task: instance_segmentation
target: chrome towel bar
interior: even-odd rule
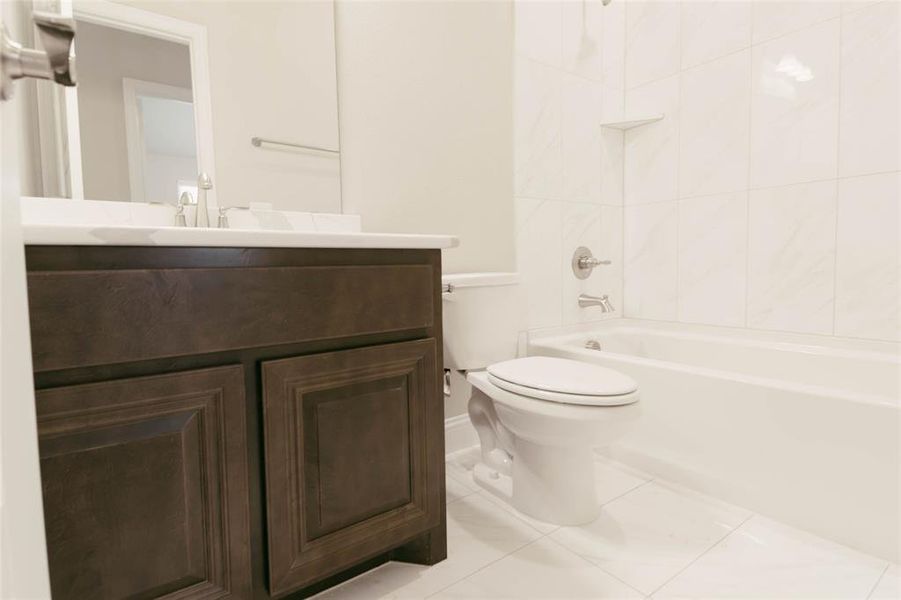
[[[321,147],[294,143],[257,137],[251,137],[251,144],[256,147],[261,147],[264,145],[272,145],[288,147],[318,152],[322,152],[332,154],[340,154],[340,151]]]

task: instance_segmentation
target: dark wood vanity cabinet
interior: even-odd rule
[[[440,251],[434,250],[273,249],[32,246],[26,252],[45,519],[53,598],[300,598],[389,559],[431,564],[445,558],[443,399],[441,389]]]
[[[244,408],[244,377],[241,365],[38,390],[40,458],[49,561],[52,568],[53,598],[212,597],[244,598],[250,595],[249,544],[246,499],[248,494]]]
[[[315,580],[317,574],[329,568],[333,560],[352,562],[441,523],[439,485],[430,479],[430,438],[426,398],[432,395],[433,374],[437,368],[435,339],[429,339],[264,362],[262,366],[270,584],[276,594]]]

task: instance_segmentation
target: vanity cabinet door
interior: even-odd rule
[[[217,368],[40,390],[36,393],[41,474],[52,592],[54,599],[166,598],[171,599],[250,598],[249,521],[243,367],[229,366]]]
[[[270,591],[276,597],[301,588],[366,559],[389,550],[440,524],[443,492],[443,400],[439,391],[435,339],[414,341],[270,361],[262,364]]]

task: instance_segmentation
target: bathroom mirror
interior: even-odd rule
[[[78,87],[64,89],[37,81],[22,92],[27,125],[22,136],[22,181],[26,196],[175,204],[184,191],[196,199],[197,177],[203,171],[214,180],[209,203],[227,206],[247,206],[252,202],[268,202],[276,209],[315,212],[340,212],[340,177],[333,2],[329,0],[258,2],[56,0],[36,0],[33,7],[74,17],[77,28],[75,46]]]

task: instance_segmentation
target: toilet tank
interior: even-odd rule
[[[525,298],[517,273],[468,273],[464,274],[443,275],[442,281],[445,287],[450,286],[450,291],[442,293],[443,309],[444,365],[448,369],[461,370],[483,369],[491,364],[516,357],[519,331],[525,329]]]

